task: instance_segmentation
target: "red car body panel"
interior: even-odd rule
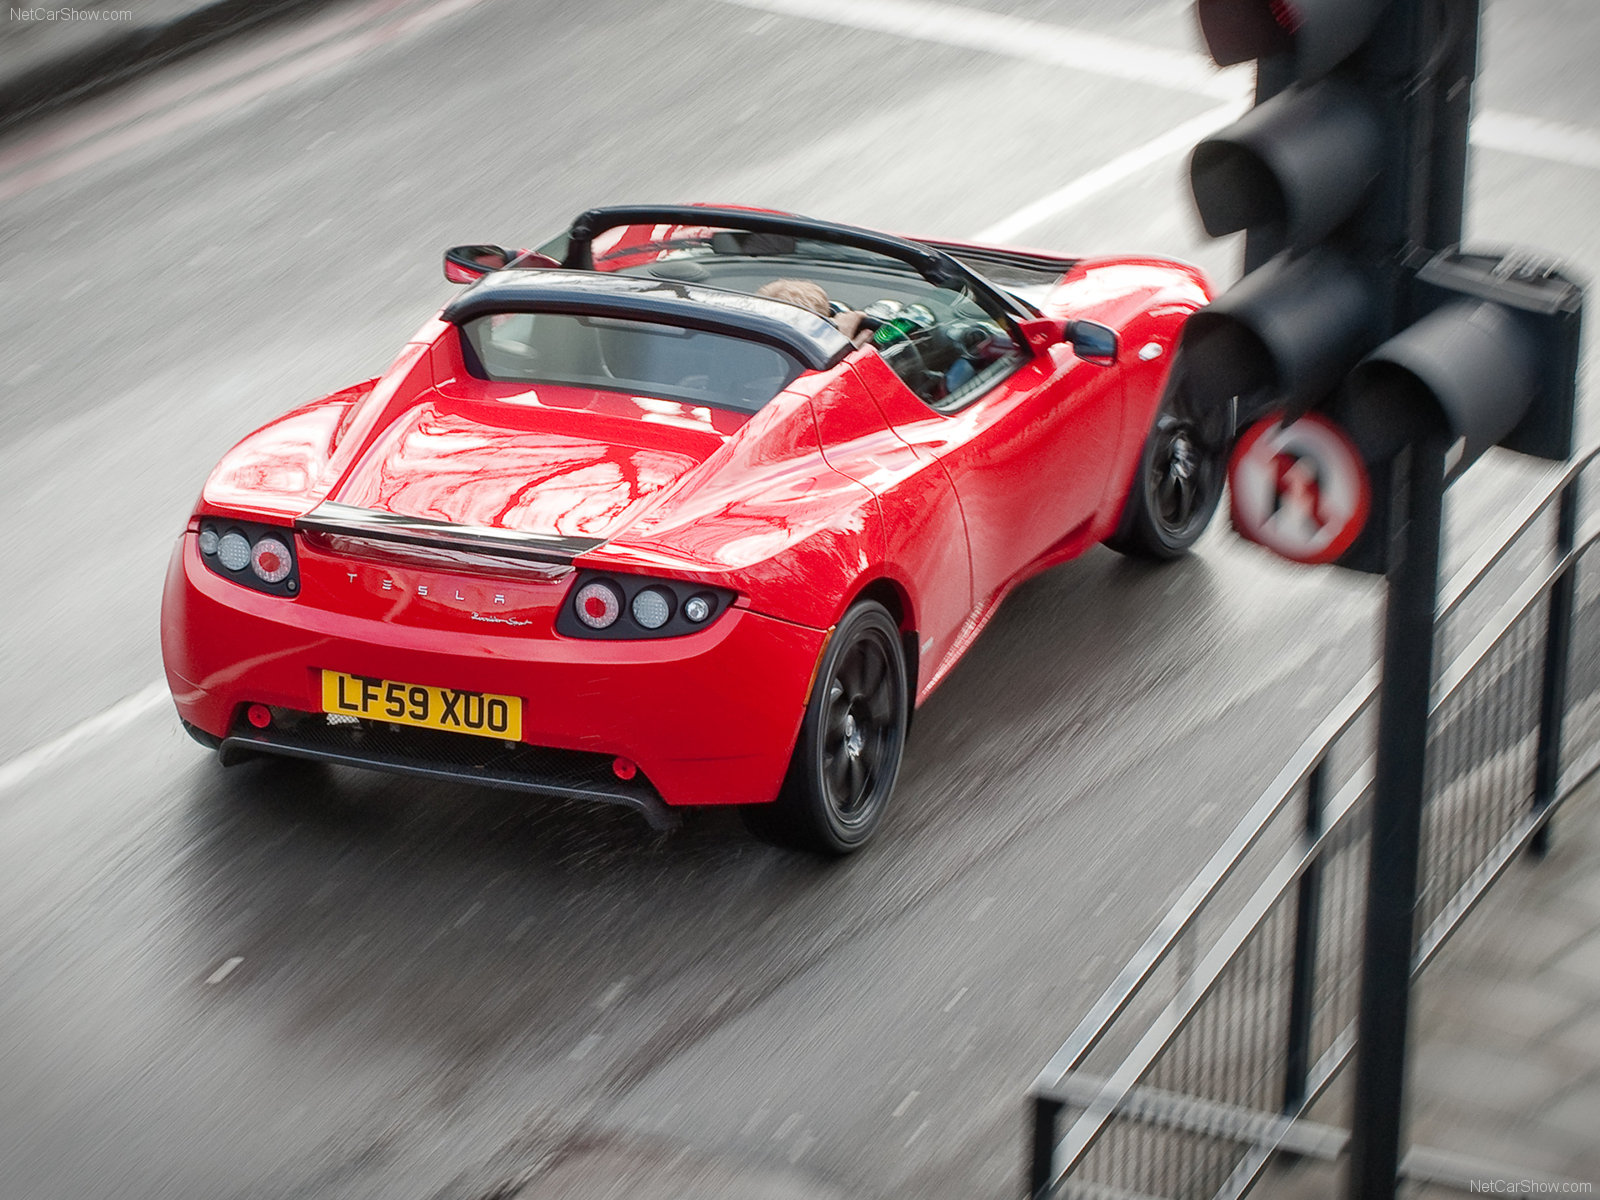
[[[246,706],[319,714],[321,670],[523,698],[523,743],[629,759],[667,805],[763,802],[777,796],[827,633],[866,588],[890,602],[904,629],[916,700],[926,699],[1017,582],[1104,539],[1116,526],[1185,316],[1210,299],[1206,280],[1193,268],[1155,258],[1073,261],[1023,328],[1032,349],[1012,374],[964,407],[945,413],[923,404],[870,347],[798,378],[752,414],[586,386],[487,382],[469,370],[459,327],[441,318],[426,322],[385,374],[292,411],[245,438],[214,469],[171,560],[162,608],[162,646],[169,682],[182,720],[214,740],[235,735]],[[419,562],[301,532],[294,536],[300,589],[292,598],[243,587],[204,562],[197,542],[201,519],[236,519],[287,528],[327,501],[366,513],[593,542],[564,565],[544,569]],[[581,572],[600,570],[723,588],[736,598],[707,628],[683,636],[609,641],[562,635],[555,623]],[[1123,349],[1115,367],[1080,360],[1058,335],[1064,318],[1094,319],[1118,331]],[[611,245],[622,265],[651,262],[652,242],[683,227],[625,230]]]
[[[320,709],[320,669],[433,686],[524,697],[524,739],[538,745],[624,757],[637,764],[668,804],[721,804],[773,799],[785,769],[824,632],[735,608],[702,635],[642,642],[590,642],[554,637],[551,624],[568,582],[520,583],[385,564],[357,564],[302,552],[306,592],[329,596],[328,606],[309,606],[248,592],[202,565],[193,533],[186,533],[173,553],[166,586],[161,635],[167,676],[180,715],[193,726],[222,738],[236,721],[242,701],[310,712]],[[508,597],[492,625],[475,619],[492,592]]]

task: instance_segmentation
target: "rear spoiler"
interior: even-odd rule
[[[364,539],[372,541],[480,554],[504,559],[562,565],[570,564],[577,556],[603,545],[604,539],[538,534],[485,526],[464,525],[434,519],[384,512],[327,500],[295,521],[295,528],[302,532]]]

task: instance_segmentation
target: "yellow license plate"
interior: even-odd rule
[[[322,707],[325,712],[413,726],[511,740],[521,740],[522,698],[403,683],[322,670]]]

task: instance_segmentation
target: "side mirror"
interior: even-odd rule
[[[1067,322],[1064,337],[1078,357],[1090,362],[1102,365],[1109,365],[1115,362],[1118,350],[1118,339],[1115,331],[1102,324],[1086,320],[1072,320]]]
[[[447,281],[460,284],[474,283],[488,273],[505,268],[513,253],[495,245],[479,244],[455,246],[447,250],[444,255],[444,274]]]

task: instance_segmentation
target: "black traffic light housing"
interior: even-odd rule
[[[1197,0],[1197,14],[1203,38],[1214,60],[1222,67],[1253,60],[1288,58],[1298,78],[1319,78],[1352,53],[1369,36],[1385,5],[1385,0]]]
[[[1347,80],[1329,79],[1292,87],[1258,105],[1238,121],[1197,145],[1191,163],[1191,185],[1206,232],[1213,237],[1261,226],[1276,226],[1287,246],[1300,251],[1327,239],[1356,210],[1381,172],[1385,128],[1373,98]]]
[[[1429,429],[1442,429],[1455,443],[1450,474],[1456,478],[1493,445],[1559,462],[1573,452],[1576,377],[1581,334],[1582,286],[1552,262],[1526,253],[1464,253],[1453,249],[1432,257],[1415,272],[1412,283],[1426,314],[1377,347],[1352,372],[1341,389],[1322,407],[1352,436],[1368,465],[1373,501],[1367,527],[1337,563],[1377,574],[1386,570],[1391,529],[1390,483],[1395,456]]]
[[[1204,228],[1213,236],[1245,230],[1246,277],[1188,320],[1178,352],[1193,405],[1236,415],[1240,426],[1272,414],[1293,421],[1316,407],[1343,426],[1366,459],[1373,491],[1371,528],[1339,562],[1362,570],[1383,571],[1387,561],[1389,476],[1397,454],[1424,433],[1452,438],[1455,475],[1491,445],[1558,460],[1571,452],[1582,287],[1559,269],[1531,255],[1465,253],[1460,248],[1471,85],[1476,71],[1480,0],[1196,0],[1202,35],[1219,65],[1258,60],[1257,106],[1238,121],[1198,144],[1190,162],[1191,185]]]
[[[1377,275],[1338,249],[1320,247],[1298,254],[1284,251],[1187,320],[1181,344],[1182,359],[1201,392],[1215,399],[1233,398],[1243,421],[1279,409],[1296,418],[1324,400],[1339,384],[1353,364],[1381,337],[1384,326]]]
[[[1572,455],[1584,287],[1561,263],[1532,252],[1471,253],[1453,249],[1435,256],[1416,273],[1418,299],[1437,338],[1455,341],[1454,355],[1421,334],[1408,340],[1406,350],[1421,355],[1413,373],[1431,387],[1459,435],[1469,442],[1463,468],[1482,449],[1494,444],[1519,453],[1559,461]],[[1502,350],[1506,365],[1496,367],[1483,360]],[[1451,336],[1447,313],[1460,325],[1460,339]],[[1445,360],[1436,366],[1427,361],[1430,352]],[[1520,362],[1520,375],[1511,376],[1512,362]],[[1482,365],[1463,370],[1469,357]],[[1422,327],[1420,322],[1394,340]],[[1396,366],[1409,366],[1396,355]]]
[[[1376,0],[1199,0],[1198,12],[1205,41],[1220,64],[1260,58],[1256,108],[1196,146],[1190,165],[1191,186],[1203,226],[1213,236],[1246,230],[1249,275],[1188,322],[1180,348],[1200,393],[1233,405],[1245,422],[1275,410],[1298,416],[1326,400],[1347,373],[1393,326],[1397,256],[1405,244],[1404,215],[1391,182],[1404,160],[1413,99],[1405,65],[1374,48],[1410,35],[1412,23],[1398,6]]]

